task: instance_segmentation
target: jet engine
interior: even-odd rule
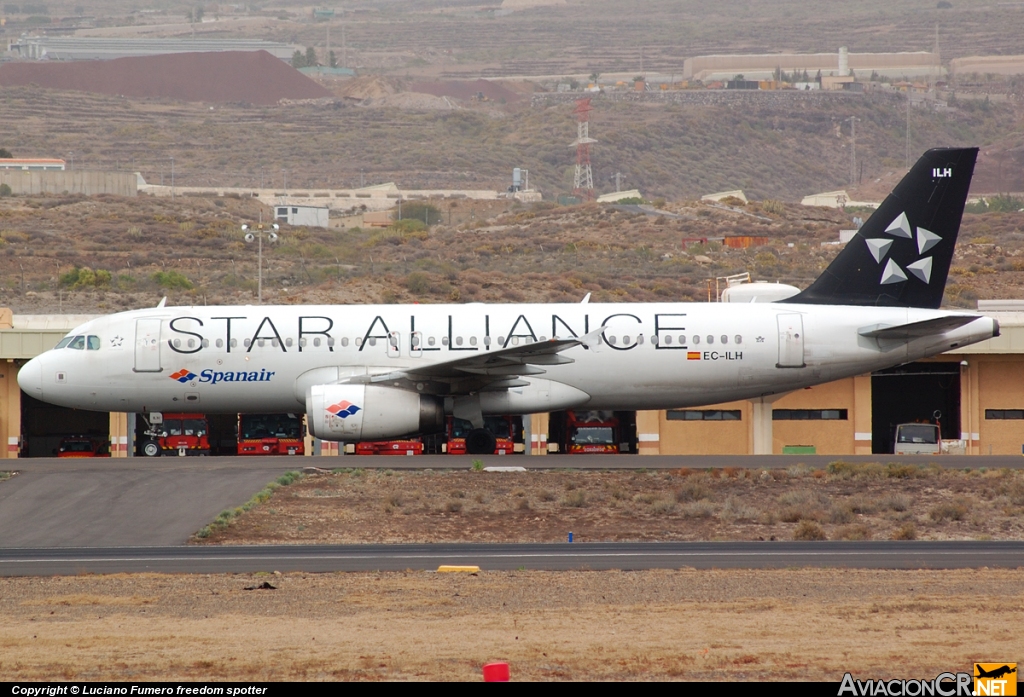
[[[385,439],[420,433],[438,432],[444,429],[444,404],[442,399],[396,388],[368,385],[313,385],[307,393],[306,400],[307,419],[310,433],[319,439],[331,441],[352,441]]]

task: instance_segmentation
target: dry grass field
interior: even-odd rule
[[[774,571],[484,572],[477,576],[417,572],[389,573],[205,575],[127,575],[0,579],[0,673],[8,680],[479,680],[484,662],[509,661],[513,680],[840,680],[847,670],[859,678],[931,678],[943,671],[969,671],[974,661],[1014,661],[1020,651],[1019,628],[1024,618],[1021,570],[897,571],[791,569]]]
[[[803,288],[824,269],[837,252],[838,230],[849,226],[850,213],[781,203],[767,211],[760,202],[726,209],[690,202],[665,204],[666,217],[593,205],[561,207],[545,203],[527,206],[514,202],[436,202],[444,221],[427,229],[350,230],[346,231],[284,227],[280,243],[264,250],[264,301],[278,303],[578,302],[588,291],[595,302],[708,301],[708,280],[746,271],[755,279],[786,282]],[[242,238],[240,225],[258,218],[260,205],[251,199],[70,197],[0,198],[0,304],[20,313],[84,312],[102,313],[155,305],[164,294],[172,304],[249,304],[256,294],[256,253]],[[946,304],[974,308],[978,298],[1024,297],[1024,239],[1020,213],[966,214],[946,291]],[[747,235],[767,238],[767,245],[736,250],[716,242],[683,247],[684,238]]]
[[[580,542],[707,540],[1024,539],[1024,473],[1011,470],[952,470],[904,465],[852,464],[837,461],[822,471],[799,466],[786,470],[632,471],[578,472],[561,470],[494,473],[461,470],[440,471],[344,470],[282,479],[243,508],[228,510],[196,535],[194,542],[231,544],[334,543],[561,542],[571,530]]]

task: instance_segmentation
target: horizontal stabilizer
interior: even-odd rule
[[[862,328],[858,331],[859,335],[869,338],[888,340],[903,340],[936,335],[955,329],[975,321],[979,317],[960,315],[950,315],[941,317],[899,325],[873,325]]]

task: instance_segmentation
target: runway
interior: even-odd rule
[[[773,542],[522,544],[353,545],[202,546],[23,549],[0,550],[0,576],[68,575],[153,572],[158,573],[217,573],[436,570],[441,564],[476,565],[483,570],[621,570],[694,568],[753,569],[824,567],[891,569],[946,569],[991,567],[1024,568],[1024,541],[977,541],[907,542],[878,541],[874,542]]]

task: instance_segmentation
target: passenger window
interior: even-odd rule
[[[369,344],[372,348],[376,346],[376,338],[371,336],[368,340]]]
[[[317,338],[314,338],[313,343],[314,347],[319,347],[321,344],[321,340],[319,337],[315,337]]]
[[[237,348],[238,344],[237,339],[233,338],[230,343],[231,348]]]
[[[180,348],[181,346],[181,340],[177,338],[173,339],[172,343],[175,348]]]
[[[187,340],[187,344],[188,348],[195,348],[195,340],[191,338]],[[92,337],[90,337],[90,349],[92,349],[91,342]]]
[[[299,339],[299,346],[302,347],[306,347],[309,341],[305,338],[307,337],[303,337]]]
[[[694,335],[692,339],[692,343],[695,345],[699,345],[700,343],[700,338],[698,335]],[[682,342],[680,343],[684,343],[686,342]]]
[[[542,342],[546,341],[546,337],[544,336],[540,336],[539,339],[540,342]]]
[[[435,344],[435,337],[431,336],[432,337],[429,337],[427,342],[429,346],[434,346]]]
[[[271,338],[271,346],[275,348],[279,348],[279,341],[277,338],[273,338],[272,340]]]
[[[420,344],[420,339],[418,335],[414,333],[411,338],[411,346],[414,348],[419,348]]]
[[[741,344],[742,342],[742,336],[737,334],[734,338],[735,343],[737,344]]]
[[[293,338],[289,337],[285,339],[285,346],[288,347],[292,347],[293,345]]]
[[[328,337],[327,342],[327,346],[332,348],[335,344],[335,339],[332,337]]]
[[[505,341],[504,337],[500,336],[498,338],[498,343],[500,346],[504,346],[505,342]]]
[[[363,339],[360,337],[355,337],[354,342],[356,347],[362,347],[363,343]]]
[[[650,340],[652,344],[653,345],[657,346],[659,343],[659,338],[656,334],[652,336]]]
[[[722,345],[723,344],[727,344],[728,342],[728,337],[727,335],[723,335],[720,337]]]
[[[68,347],[72,349],[81,350],[85,348],[85,336],[76,336],[71,342]]]
[[[349,343],[349,339],[347,337],[343,337],[340,342],[342,347],[347,347]]]
[[[247,338],[246,338],[243,343],[244,347],[246,348],[250,348],[251,344],[251,339]]]
[[[483,342],[485,346],[490,346],[491,342],[491,337],[489,336],[484,336],[483,338]]]
[[[217,339],[215,343],[216,347],[219,348],[223,348],[224,344],[223,340],[221,339]]]
[[[664,336],[664,343],[667,345],[671,345],[673,341],[672,336],[667,334],[665,338]]]
[[[74,337],[66,337],[60,341],[54,348],[57,349],[62,349],[68,346],[68,344],[72,341]]]
[[[640,335],[638,335],[636,340],[638,345],[643,345],[644,343],[644,337],[641,333]]]
[[[686,339],[685,335],[679,335],[678,340],[679,338],[679,344],[681,345],[685,345],[686,343]]]
[[[624,335],[623,338],[623,344],[627,346],[630,342],[630,336],[628,335]]]
[[[463,339],[461,336],[457,336],[459,337],[456,337],[455,341],[457,345],[462,346],[463,344]]]
[[[517,336],[513,336],[511,342],[512,344],[517,346],[519,343],[519,337]]]
[[[614,335],[609,337],[608,338],[608,342],[609,344],[614,346],[617,344],[617,340],[615,336]]]
[[[265,347],[265,344],[266,340],[261,338],[257,340],[258,346],[261,348]]]
[[[470,345],[475,346],[477,345],[477,337],[473,336],[469,338],[469,341]]]
[[[201,343],[202,347],[207,349],[210,345],[210,343],[208,339],[204,338]]]
[[[711,345],[714,343],[714,339],[713,335],[708,335],[707,338],[707,342],[710,346]]]
[[[441,341],[442,345],[447,346],[449,345],[449,340],[447,336],[441,338]]]
[[[87,336],[87,346],[88,350],[99,350],[101,346],[100,337],[93,335]]]

